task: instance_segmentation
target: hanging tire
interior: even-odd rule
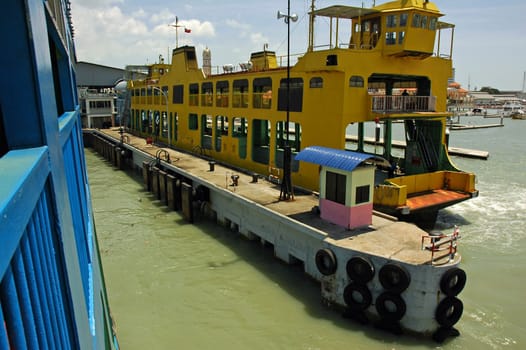
[[[440,283],[440,287],[442,292],[449,297],[453,297],[458,295],[465,287],[467,277],[465,271],[459,268],[455,267],[445,272],[441,279]]]
[[[462,301],[455,297],[447,297],[441,301],[437,307],[435,314],[435,318],[440,325],[447,328],[452,326],[457,323],[462,315],[463,311],[463,305]]]
[[[357,256],[352,258],[347,262],[346,266],[346,270],[348,275],[353,281],[365,284],[372,280],[375,272],[374,267],[369,260],[361,256]]]
[[[315,262],[318,269],[320,273],[326,276],[333,275],[336,271],[337,267],[337,263],[336,258],[333,252],[329,249],[320,249],[316,254],[315,258]]]
[[[353,311],[363,311],[367,309],[371,304],[372,300],[372,296],[370,290],[365,285],[358,283],[349,283],[344,290],[343,297],[345,302],[349,308]]]
[[[396,264],[388,263],[381,268],[379,272],[379,278],[380,282],[384,288],[388,291],[395,293],[401,293],[406,290],[410,283],[410,276],[406,269],[401,266]]]
[[[400,295],[392,292],[385,292],[380,294],[376,300],[375,306],[378,313],[381,318],[386,320],[393,321],[398,321],[402,319],[406,312],[406,304]]]

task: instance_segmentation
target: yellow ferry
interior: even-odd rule
[[[310,145],[373,154],[377,163],[374,194],[374,208],[400,218],[430,226],[434,224],[438,210],[477,195],[474,174],[461,171],[453,165],[448,155],[446,128],[448,79],[452,77],[452,49],[454,25],[439,21],[442,15],[434,3],[424,0],[398,0],[368,8],[335,5],[311,10],[307,51],[297,57],[296,64],[290,64],[290,55],[279,57],[265,46],[263,51],[252,53],[249,61],[217,68],[212,67],[208,48],[203,53],[203,66],[199,66],[195,47],[187,46],[174,48],[170,65],[160,58],[158,63],[146,66],[129,66],[129,73],[136,78],[128,81],[131,107],[129,116],[125,122],[130,132],[142,137],[221,162],[283,183],[285,149],[291,149],[290,178],[294,187],[319,192],[319,165],[294,160],[295,155]],[[315,45],[314,38],[322,28],[329,32],[329,45]],[[405,152],[394,149],[396,131],[405,139]],[[316,28],[316,18],[327,17],[320,29]],[[350,38],[340,37],[340,31],[350,29]]]

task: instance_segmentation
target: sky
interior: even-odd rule
[[[287,13],[287,0],[268,0],[261,2],[246,0],[141,0],[71,0],[77,60],[123,69],[127,65],[139,65],[157,63],[161,54],[166,62],[170,52],[178,45],[192,45],[196,47],[199,65],[202,65],[202,50],[208,46],[212,54],[212,65],[221,67],[226,64],[237,64],[249,60],[251,52],[262,51],[265,44],[279,56],[287,54],[287,24],[276,18],[277,10]],[[477,90],[483,87],[491,87],[505,91],[511,90],[516,91],[523,90],[526,67],[526,0],[434,0],[435,4],[445,16],[440,20],[455,24],[453,48],[453,64],[456,74],[454,79],[467,89]],[[308,14],[312,0],[290,0],[292,14],[297,14],[298,22],[291,22],[290,51],[292,55],[305,52],[307,46]],[[343,5],[372,7],[374,0],[316,0],[316,9],[338,4]],[[315,45],[327,44],[329,40],[321,36],[315,38]],[[175,22],[176,16],[181,27],[176,34],[176,29],[169,25]],[[316,23],[328,26],[328,22],[321,17]],[[185,33],[184,28],[190,29],[191,33]],[[385,2],[378,0],[377,5]]]

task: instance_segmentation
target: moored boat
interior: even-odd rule
[[[129,81],[130,114],[126,123],[128,130],[138,135],[260,174],[283,181],[284,173],[289,173],[293,186],[318,192],[319,178],[317,166],[294,160],[295,155],[307,146],[322,146],[371,154],[378,160],[374,205],[376,209],[405,220],[418,222],[428,227],[433,227],[438,210],[476,196],[475,175],[460,170],[450,161],[446,143],[447,93],[447,82],[452,73],[451,49],[444,50],[440,39],[434,52],[436,34],[451,31],[453,25],[438,20],[442,15],[436,6],[428,1],[391,1],[371,8],[333,6],[311,10],[308,48],[294,64],[279,65],[291,57],[279,57],[265,46],[263,51],[252,53],[249,61],[243,61],[237,66],[212,67],[208,49],[203,52],[203,67],[199,67],[195,47],[187,46],[175,48],[169,65],[162,60],[149,66],[129,66],[130,76],[145,73],[144,77]],[[408,147],[402,155],[392,151],[393,132],[400,128]],[[314,36],[323,31],[336,33],[326,45],[314,43]],[[345,26],[352,28],[351,37],[342,40],[338,31]],[[285,156],[290,148],[292,162],[290,172],[285,171]],[[364,140],[372,135],[379,143],[368,147]],[[321,17],[328,19],[329,27],[315,23]],[[349,134],[357,137],[357,142],[349,142]]]

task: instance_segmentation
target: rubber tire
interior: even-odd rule
[[[465,271],[459,268],[455,267],[445,272],[442,277],[440,283],[440,287],[442,292],[449,297],[453,297],[458,295],[465,287],[467,277]],[[456,280],[454,284],[451,283]]]
[[[407,307],[405,302],[400,295],[392,292],[384,292],[377,297],[375,305],[377,311],[381,318],[386,320],[393,321],[398,321],[402,319],[406,312]],[[387,307],[386,302],[391,301],[395,306],[395,311],[390,311]]]
[[[379,272],[379,280],[382,285],[387,291],[395,293],[401,293],[408,288],[410,283],[411,279],[409,274],[405,268],[399,265],[391,263],[387,263],[381,268]]]
[[[326,249],[321,249],[316,253],[315,260],[316,265],[320,273],[326,276],[329,276],[335,273],[337,269],[337,261],[335,256],[333,252],[329,249],[325,248]]]
[[[353,311],[363,311],[367,309],[371,305],[372,299],[372,295],[370,291],[367,286],[359,283],[349,283],[344,290],[343,297],[345,302],[349,308]],[[353,297],[353,295],[355,292],[360,294],[362,298],[361,302]]]
[[[447,297],[439,303],[435,312],[435,318],[440,325],[447,328],[451,327],[458,322],[462,315],[463,311],[463,305],[462,301],[455,297]]]
[[[348,261],[346,265],[346,270],[348,275],[354,282],[358,282],[364,284],[368,283],[374,277],[375,271],[374,267],[369,260],[363,257],[359,256],[355,256]]]

